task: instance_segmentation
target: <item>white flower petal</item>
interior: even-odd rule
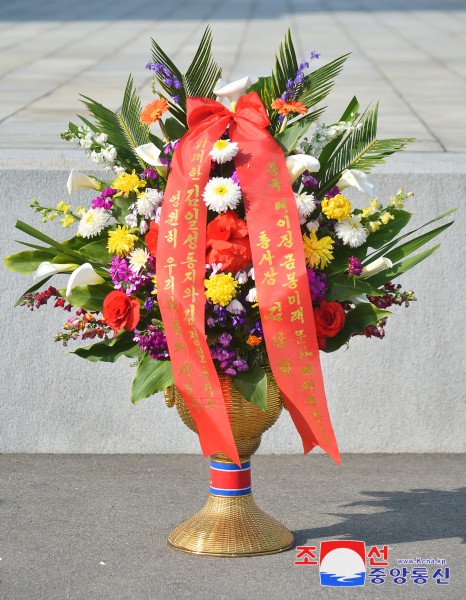
[[[381,257],[365,266],[364,267],[362,272],[360,276],[362,278],[366,278],[376,274],[384,270],[393,266],[393,264],[391,260],[385,257]]]
[[[47,261],[43,261],[37,268],[34,274],[34,280],[38,280],[51,275],[58,273],[70,272],[78,266],[74,263],[52,263]]]
[[[72,289],[77,286],[90,285],[94,285],[104,283],[104,279],[96,273],[91,264],[85,263],[74,270],[69,279],[65,295],[68,297],[71,293]]]
[[[286,158],[286,164],[292,185],[300,175],[306,170],[310,172],[315,172],[319,171],[320,167],[319,161],[315,158],[311,156],[303,154],[292,154]]]
[[[227,97],[230,101],[232,103],[236,104],[240,96],[244,94],[246,90],[252,83],[250,78],[251,77],[247,76],[245,77],[227,84],[222,87],[218,89],[214,90],[214,92],[218,97],[222,98]]]
[[[340,190],[342,190],[349,186],[357,189],[361,192],[366,194],[367,196],[372,197],[373,195],[373,183],[369,179],[368,175],[360,170],[355,169],[343,170],[342,176],[336,185]]]
[[[227,305],[226,310],[232,314],[239,314],[243,312],[244,308],[242,304],[236,299],[234,299]]]
[[[70,195],[77,191],[92,189],[100,191],[101,187],[101,183],[97,180],[93,178],[87,176],[73,168],[70,173],[67,182],[67,188]]]
[[[167,173],[168,168],[166,164],[165,164],[160,161],[160,157],[161,151],[152,143],[148,143],[135,148],[135,153],[146,163],[157,168],[157,171],[165,178]]]

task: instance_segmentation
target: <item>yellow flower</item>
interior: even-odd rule
[[[157,295],[157,277],[155,274],[152,279],[152,283],[154,284],[154,288],[150,294]]]
[[[307,264],[311,268],[324,269],[333,259],[333,246],[334,242],[330,236],[326,236],[318,240],[315,229],[312,229],[309,236],[303,235],[304,252]]]
[[[351,212],[351,204],[348,199],[341,194],[337,194],[337,195],[329,199],[325,197],[321,204],[322,211],[328,219],[334,219],[339,222],[346,219],[350,216]]]
[[[382,204],[379,202],[377,198],[372,200],[371,200],[370,204],[372,209],[373,209],[373,212],[379,211],[381,207],[382,209]]]
[[[141,180],[136,174],[134,169],[131,174],[125,173],[119,176],[112,182],[111,187],[120,191],[116,195],[115,193],[115,197],[122,196],[127,196],[129,192],[134,191],[139,197],[139,188],[144,188],[146,185],[146,181]]]
[[[372,215],[373,211],[372,212],[372,208],[368,207],[363,209],[361,214],[361,218],[367,218]]]
[[[387,212],[386,212],[382,214],[380,218],[383,224],[388,224],[389,221],[394,219],[394,216]]]
[[[205,294],[206,298],[210,300],[215,304],[219,304],[222,306],[227,306],[234,297],[238,286],[239,282],[234,279],[231,273],[226,274],[218,274],[211,277],[209,279],[205,279],[205,285],[206,289]]]
[[[68,228],[75,222],[75,218],[73,216],[66,214],[66,216],[65,214],[61,220],[60,218],[60,223],[63,228]]]
[[[118,226],[116,230],[109,231],[109,237],[107,247],[110,254],[117,254],[120,258],[126,256],[134,249],[134,245],[138,238],[137,236],[132,233],[138,229],[129,229],[125,226]]]
[[[377,220],[376,221],[372,221],[368,224],[370,232],[375,232],[380,229],[381,225],[382,225],[381,221]]]
[[[57,204],[56,209],[61,212],[66,213],[70,211],[70,205],[66,204],[64,201],[61,201]]]

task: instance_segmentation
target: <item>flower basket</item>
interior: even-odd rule
[[[73,169],[66,183],[74,202],[45,206],[35,200],[30,205],[45,223],[55,219],[74,234],[62,243],[21,220],[15,226],[34,240],[20,242],[28,249],[5,258],[8,269],[35,276],[33,284],[16,303],[34,310],[48,303],[73,313],[54,339],[66,345],[75,340],[87,342],[71,351],[85,360],[113,362],[125,355],[136,365],[131,401],[138,402],[166,389],[184,422],[198,434],[204,456],[213,456],[213,485],[207,507],[172,532],[169,544],[182,551],[227,555],[279,552],[292,544],[292,534],[256,507],[251,495],[247,463],[260,442],[260,435],[276,420],[284,403],[301,437],[305,454],[318,445],[338,463],[340,458],[325,395],[319,352],[334,352],[358,336],[383,338],[392,307],[411,304],[416,297],[393,281],[432,254],[439,246],[422,248],[453,223],[436,224],[453,211],[437,216],[420,228],[406,232],[412,193],[399,188],[390,199],[376,198],[369,173],[393,153],[403,150],[410,140],[377,138],[377,104],[362,111],[356,97],[351,99],[338,122],[325,124],[321,105],[349,55],[322,64],[316,51],[299,64],[289,32],[279,49],[271,74],[252,83],[249,77],[230,83],[220,82],[221,70],[211,54],[212,36],[208,27],[188,70],[183,74],[154,40],[148,68],[153,74],[155,98],[143,108],[130,76],[119,113],[83,95],[88,115],[71,124],[61,137],[78,145],[106,176],[86,175]],[[84,190],[95,190],[94,200],[82,207],[73,198]],[[52,276],[69,273],[65,289],[50,286]],[[356,203],[351,188],[360,194]]]

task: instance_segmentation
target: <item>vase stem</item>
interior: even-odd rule
[[[227,463],[211,460],[210,467],[210,492],[212,495],[221,496],[237,497],[251,494],[251,470],[250,461],[242,462],[240,467],[233,463]]]

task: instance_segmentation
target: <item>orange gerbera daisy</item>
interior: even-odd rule
[[[276,110],[277,110],[279,114],[286,115],[292,112],[303,114],[307,114],[307,107],[302,103],[298,101],[292,100],[286,101],[280,98],[278,98],[272,102],[271,107]]]
[[[249,346],[253,347],[257,346],[261,344],[263,338],[253,335],[249,335],[248,339],[246,340],[246,344],[251,345]]]
[[[150,125],[158,121],[158,120],[162,115],[165,112],[169,109],[169,105],[166,99],[159,99],[153,101],[146,105],[144,109],[142,110],[140,119],[141,123],[145,123]]]

